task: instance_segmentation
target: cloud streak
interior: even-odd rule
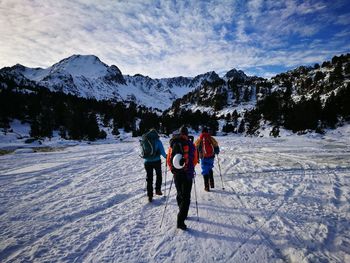
[[[345,1],[302,1],[294,0],[286,1],[262,0],[242,1],[227,0],[197,1],[99,1],[81,0],[77,1],[4,0],[0,2],[0,67],[21,63],[28,66],[48,67],[62,58],[75,54],[94,54],[107,64],[116,64],[124,74],[132,74],[141,73],[152,77],[191,76],[212,70],[223,72],[235,67],[246,71],[251,74],[267,76],[298,65],[319,62],[336,54],[350,51],[348,27],[350,14]]]

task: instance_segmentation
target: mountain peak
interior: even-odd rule
[[[243,81],[247,79],[248,77],[242,70],[238,70],[234,68],[230,70],[225,74],[224,78],[228,79],[229,80],[239,81]]]
[[[90,61],[92,62],[97,61],[101,63],[103,63],[97,56],[93,55],[84,55],[78,54],[74,54],[64,59],[57,63],[61,63],[59,62],[67,60],[72,61],[76,60],[85,61]]]
[[[18,63],[16,64],[11,68],[15,69],[24,70],[25,68],[26,67],[21,64]]]
[[[52,66],[50,72],[53,73],[61,73],[66,72],[73,76],[88,76],[92,78],[97,78],[106,75],[108,66],[100,60],[97,56],[91,55],[73,55],[60,61]]]
[[[219,75],[214,71],[211,71],[207,72],[203,74],[201,74],[195,77],[194,79],[199,78],[205,78],[207,81],[212,82],[218,79],[219,79]]]

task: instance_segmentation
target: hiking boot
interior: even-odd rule
[[[203,175],[204,179],[204,183],[205,191],[209,191],[209,175]]]
[[[151,196],[149,196],[148,199],[149,202],[152,202],[153,201],[153,197]]]
[[[187,228],[187,226],[183,223],[179,224],[177,224],[177,228],[178,228],[182,230],[186,230]]]
[[[156,190],[156,195],[160,195],[160,196],[164,194],[160,191],[162,190]]]
[[[214,182],[210,183],[210,188],[214,188],[214,183],[212,183]]]

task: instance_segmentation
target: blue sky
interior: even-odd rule
[[[123,73],[132,75],[138,73],[154,77],[191,76],[214,70],[221,74],[233,68],[241,69],[248,74],[268,77],[300,65],[310,65],[328,60],[335,55],[350,52],[350,4],[348,0],[301,1],[295,0],[278,1],[274,0],[259,0],[245,1],[235,0],[191,1],[158,1],[132,0],[128,1],[96,0],[0,0],[0,67],[13,65],[17,63],[32,67],[47,67],[60,60],[73,54],[93,54],[109,65],[116,64]]]

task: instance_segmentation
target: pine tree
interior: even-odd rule
[[[243,100],[243,101],[247,102],[250,101],[251,93],[251,91],[249,87],[247,87],[244,89]]]
[[[335,126],[338,120],[338,113],[337,115],[338,108],[338,104],[337,106],[335,95],[333,91],[326,101],[325,105],[322,111],[322,119],[328,127],[335,128]]]
[[[32,120],[30,127],[30,136],[37,139],[41,137],[41,134],[39,122],[36,117],[34,120]]]
[[[213,101],[214,104],[213,105],[215,111],[219,111],[220,110],[225,106],[227,105],[227,93],[225,92],[221,93],[218,93],[214,96]]]
[[[336,107],[338,108],[338,112],[340,116],[341,116],[346,119],[345,120],[349,121],[350,119],[350,85],[348,82],[347,85],[339,90],[337,94],[337,96]]]
[[[333,65],[337,64],[339,62],[340,58],[336,56],[334,56],[331,61]]]
[[[236,104],[239,104],[240,102],[240,95],[241,97],[240,92],[240,88],[238,87],[237,86],[234,92],[235,92],[235,100]]]
[[[325,75],[325,74],[320,71],[317,71],[314,78],[314,81],[317,82],[323,79],[324,79]]]
[[[97,139],[99,136],[100,132],[97,121],[95,113],[90,113],[88,116],[87,122],[86,125],[86,132],[88,140],[92,141]]]
[[[319,119],[321,118],[321,103],[319,98],[314,98],[310,100],[306,100],[303,95],[298,103],[292,103],[290,108],[287,109],[285,117],[285,127],[294,131],[294,132],[301,131],[308,129],[314,130],[317,128]]]
[[[98,137],[98,139],[106,139],[107,135],[107,134],[104,130],[100,130]]]
[[[338,83],[342,81],[344,77],[342,71],[342,65],[341,63],[337,63],[334,69],[331,73],[329,79],[330,82],[334,82]]]
[[[242,119],[239,126],[238,131],[238,133],[244,133],[245,129],[245,123],[244,119]]]
[[[225,122],[227,123],[223,126],[222,131],[226,133],[233,133],[235,131],[235,127],[233,126],[234,125],[228,122]]]
[[[347,63],[345,66],[344,73],[348,75],[349,73],[350,75],[350,63]]]
[[[80,140],[84,138],[86,123],[86,118],[79,105],[77,105],[78,107],[73,108],[69,119],[68,118],[67,128],[68,134],[70,139],[76,140]]]
[[[255,110],[247,111],[244,116],[247,124],[246,125],[247,128],[246,131],[247,134],[254,135],[256,132],[260,127],[260,114],[258,110],[257,109],[253,109]]]
[[[263,114],[265,119],[269,120],[273,123],[279,123],[280,117],[281,117],[282,101],[278,93],[275,92],[270,95],[265,97],[263,100],[259,101],[257,107],[259,111]]]
[[[60,126],[59,129],[59,136],[64,139],[67,139],[67,131],[65,127],[64,126]]]
[[[53,134],[54,122],[54,116],[53,112],[50,107],[47,106],[47,107],[44,106],[40,115],[39,114],[39,118],[41,129],[41,136],[51,138]]]
[[[323,62],[321,66],[322,68],[327,67],[329,67],[327,68],[331,67],[331,62],[330,61],[327,61]]]
[[[114,117],[113,119],[113,127],[112,134],[116,136],[120,135],[119,128],[118,130],[119,126],[117,121]]]

